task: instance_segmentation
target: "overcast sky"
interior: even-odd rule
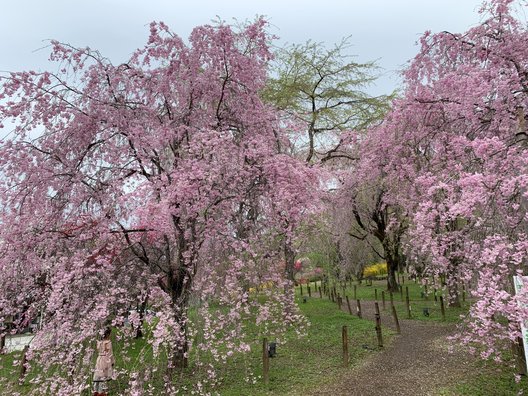
[[[478,11],[480,0],[382,0],[372,1],[350,0],[226,0],[222,1],[204,0],[179,1],[175,0],[26,0],[12,1],[3,0],[0,15],[0,71],[46,69],[48,50],[37,50],[46,45],[46,39],[56,39],[77,46],[88,46],[99,51],[115,63],[124,62],[133,50],[145,43],[148,33],[148,23],[153,20],[165,21],[175,33],[186,38],[194,26],[208,23],[217,16],[226,21],[252,19],[257,15],[265,15],[272,25],[271,32],[281,37],[278,43],[300,43],[309,39],[330,44],[338,41],[343,37],[351,35],[352,52],[359,61],[378,60],[378,64],[383,67],[384,75],[373,89],[372,93],[388,93],[397,87],[398,81],[396,74],[417,51],[416,41],[425,30],[462,32],[480,21]]]

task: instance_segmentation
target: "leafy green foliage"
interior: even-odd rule
[[[359,63],[354,61],[346,54],[350,47],[347,37],[328,50],[323,44],[310,41],[279,49],[276,54],[276,60],[272,74],[263,93],[263,97],[298,123],[306,126],[306,134],[299,140],[308,162],[318,160],[325,161],[331,158],[345,157],[349,155],[339,151],[343,140],[339,133],[345,130],[361,130],[374,123],[379,122],[387,110],[391,96],[383,96],[374,97],[366,93],[365,89],[376,80],[377,65],[373,62]]]

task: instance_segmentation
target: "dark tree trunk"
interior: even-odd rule
[[[454,280],[448,280],[447,288],[448,292],[448,306],[451,307],[461,307],[460,296],[456,279],[452,279]]]
[[[395,292],[399,292],[399,286],[396,277],[396,272],[398,268],[398,262],[393,260],[387,256],[387,290],[394,293]]]
[[[195,258],[192,253],[190,258],[185,258],[185,255],[188,251],[188,245],[186,240],[181,235],[178,241],[178,253],[175,267],[171,266],[168,274],[169,284],[169,290],[176,321],[179,325],[182,333],[181,338],[177,345],[172,346],[170,366],[168,375],[172,376],[173,370],[178,368],[182,369],[188,367],[188,359],[187,355],[189,342],[187,328],[187,314],[189,306],[189,300],[192,287],[195,270],[194,262]],[[167,251],[167,257],[171,257],[169,251]],[[170,245],[167,243],[168,250]]]
[[[177,318],[180,325],[183,330],[183,336],[181,342],[175,346],[172,352],[172,367],[175,369],[182,369],[188,367],[188,341],[187,326],[184,322],[183,318]]]
[[[458,257],[450,260],[448,271],[448,273],[444,280],[447,284],[448,296],[448,306],[453,307],[461,307],[461,305],[458,287],[458,278],[457,269],[461,261]]]
[[[284,243],[285,265],[285,274],[287,279],[293,282],[294,282],[294,273],[295,257],[295,253],[289,241],[285,241]]]
[[[135,338],[138,339],[143,337],[143,333],[142,330],[144,321],[144,317],[146,309],[148,298],[147,296],[145,299],[138,308],[140,318],[140,322],[136,330]]]
[[[188,298],[183,296],[182,297],[177,304],[173,300],[173,305],[175,312],[175,318],[177,322],[182,330],[182,336],[177,345],[172,346],[170,366],[169,369],[169,374],[172,375],[175,369],[182,369],[188,367],[188,358],[187,354],[188,350],[188,335],[187,330],[186,315],[188,308]]]
[[[386,237],[382,242],[385,254],[385,258],[387,265],[387,290],[390,292],[398,292],[400,291],[398,282],[396,276],[397,271],[400,266],[400,257],[398,253],[398,246],[394,246]]]

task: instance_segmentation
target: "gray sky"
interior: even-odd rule
[[[257,15],[265,15],[272,25],[272,32],[280,37],[279,43],[300,43],[309,39],[330,44],[339,41],[342,37],[351,35],[352,52],[359,61],[378,60],[378,64],[384,68],[384,75],[375,87],[371,88],[371,93],[388,93],[397,87],[398,79],[394,74],[417,52],[416,42],[425,30],[461,32],[479,22],[478,10],[481,0],[380,0],[374,1],[346,0],[326,0],[322,1],[304,0],[226,0],[222,1],[204,0],[179,1],[173,0],[26,0],[13,1],[2,0],[0,13],[0,71],[8,71],[36,69],[46,69],[48,50],[35,51],[46,45],[46,39],[56,39],[77,46],[88,46],[99,51],[115,63],[125,61],[132,51],[145,43],[148,35],[148,23],[153,20],[164,21],[175,33],[186,38],[194,26],[208,23],[217,16],[227,21],[252,19]]]

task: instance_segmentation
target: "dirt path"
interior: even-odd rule
[[[401,335],[395,337],[394,341],[381,352],[377,354],[360,366],[353,370],[352,374],[342,383],[317,391],[316,395],[343,395],[376,396],[410,395],[412,396],[435,395],[438,388],[455,383],[463,377],[470,376],[475,367],[475,360],[462,351],[456,349],[453,354],[448,352],[448,342],[447,337],[452,334],[455,329],[454,325],[431,322],[408,320],[400,319]],[[374,320],[374,302],[362,301],[363,318]],[[381,312],[382,325],[394,328],[392,317],[389,310]]]

